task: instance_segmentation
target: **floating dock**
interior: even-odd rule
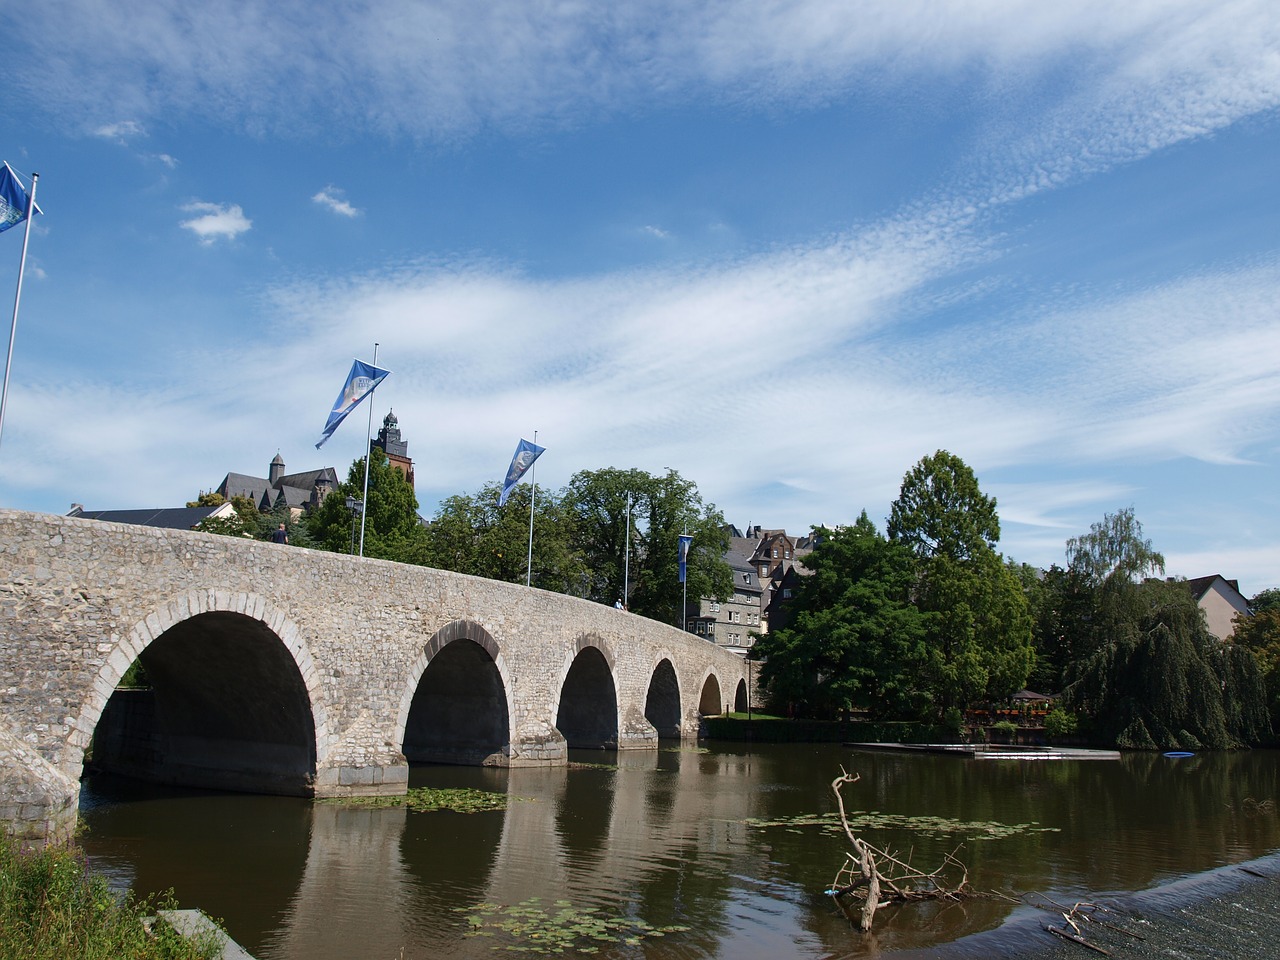
[[[842,746],[852,749],[872,751],[917,752],[951,754],[977,760],[1120,760],[1119,751],[1111,750],[1045,746],[1032,746],[989,744],[919,744],[874,742],[862,743],[843,743]]]

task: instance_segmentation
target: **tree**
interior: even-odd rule
[[[474,495],[457,495],[444,500],[425,531],[419,549],[412,555],[412,561],[442,569],[516,583],[525,582],[529,558],[529,520],[531,487],[523,485],[515,489],[505,505],[499,508],[500,484],[489,483]],[[544,589],[583,597],[587,581],[586,567],[574,546],[574,516],[565,509],[560,494],[539,490],[535,505],[531,584]]]
[[[1142,538],[1142,527],[1131,507],[1104,516],[1104,520],[1091,526],[1089,533],[1068,540],[1066,546],[1069,569],[1086,584],[1095,588],[1106,587],[1120,589],[1164,571],[1164,556],[1153,549],[1151,541]]]
[[[638,574],[645,542],[636,519],[645,516],[645,505],[654,485],[654,478],[643,470],[611,468],[580,472],[573,476],[565,491],[565,506],[574,518],[575,545],[583,558],[588,574],[586,597],[602,603],[611,603],[620,598],[630,608],[631,600],[627,573]]]
[[[1088,719],[1096,739],[1130,748],[1223,749],[1257,741],[1270,735],[1262,682],[1255,657],[1244,647],[1222,644],[1209,634],[1199,607],[1184,583],[1151,579],[1149,575],[1163,571],[1163,558],[1142,535],[1141,526],[1130,509],[1107,515],[1089,533],[1067,541],[1068,568],[1081,595],[1087,599],[1087,613],[1079,618],[1071,659],[1065,670],[1064,705]]]
[[[265,539],[266,522],[255,504],[249,497],[238,495],[231,498],[231,503],[234,511],[232,515],[217,517],[207,517],[196,525],[195,529],[204,532],[240,538]],[[198,506],[220,506],[227,501],[217,492],[200,495],[197,501],[187,503],[187,507]]]
[[[914,560],[906,546],[889,542],[875,528],[864,510],[853,527],[817,530],[818,545],[802,562],[813,574],[800,579],[791,609],[795,612],[790,626],[760,636],[752,650],[752,659],[762,659],[760,685],[777,708],[787,707],[809,716],[828,717],[850,708],[866,709],[876,717],[918,715],[925,704],[919,674],[925,660],[926,617],[910,602],[915,579]]]
[[[1273,730],[1280,730],[1280,590],[1273,588],[1255,595],[1250,602],[1251,616],[1240,615],[1236,617],[1232,640],[1234,645],[1250,651],[1258,664],[1265,693],[1266,702]]]
[[[681,623],[684,588],[678,578],[678,538],[682,533],[694,537],[687,557],[687,593],[690,598],[708,596],[723,600],[733,593],[732,572],[723,557],[729,545],[723,515],[711,504],[704,505],[695,485],[673,470],[656,477],[639,470],[600,469],[574,475],[565,494],[566,506],[575,517],[577,544],[588,570],[588,597],[607,604],[622,596],[622,560],[625,549],[625,496],[631,495],[632,539],[631,587],[628,605],[633,612],[677,626]]]
[[[938,715],[980,699],[1004,699],[1024,685],[1034,663],[1028,602],[1018,578],[1004,564],[995,548],[1000,532],[995,499],[984,495],[972,470],[957,456],[941,450],[921,460],[904,478],[898,499],[892,505],[888,526],[889,540],[911,551],[917,561],[914,597],[917,607],[929,616],[922,678]]]
[[[888,525],[889,539],[907,545],[921,560],[943,555],[959,562],[992,551],[1001,536],[995,499],[982,495],[974,473],[960,458],[944,450],[940,450],[915,465],[904,478],[898,499],[892,504]]]
[[[418,503],[412,487],[402,473],[391,466],[386,454],[376,447],[372,447],[367,501],[364,506],[365,516],[364,556],[404,561],[419,551],[423,532],[417,512]],[[319,508],[307,515],[308,532],[319,548],[341,553],[350,553],[353,537],[358,544],[360,517],[347,508],[347,497],[361,499],[364,493],[365,458],[358,458],[352,463],[346,480],[327,496]]]

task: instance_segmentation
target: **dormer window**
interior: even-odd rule
[[[744,583],[749,584],[751,583],[751,574],[743,572]]]

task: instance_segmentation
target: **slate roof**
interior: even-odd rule
[[[169,529],[184,530],[191,529],[220,508],[216,507],[190,507],[123,510],[77,510],[67,515],[80,518]]]
[[[1240,594],[1238,581],[1227,579],[1217,574],[1185,580],[1185,584],[1197,602],[1201,601],[1216,581],[1221,580],[1245,601],[1245,598]]]

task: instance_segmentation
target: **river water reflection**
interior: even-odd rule
[[[411,786],[478,787],[522,797],[503,812],[468,814],[359,808],[293,799],[162,789],[100,778],[86,780],[81,814],[89,829],[84,844],[95,867],[144,892],[173,887],[179,900],[225,919],[229,933],[261,960],[394,960],[435,957],[495,957],[509,947],[543,948],[592,915],[634,924],[608,940],[570,940],[571,953],[598,946],[601,957],[736,958],[855,956],[945,942],[1001,924],[1014,905],[992,900],[943,909],[914,906],[881,917],[875,941],[863,941],[822,895],[843,860],[844,842],[825,815],[836,809],[828,786],[842,764],[863,779],[845,791],[850,810],[939,821],[888,819],[865,832],[871,841],[913,850],[916,866],[933,865],[959,844],[974,887],[1011,892],[1040,891],[1060,899],[1147,887],[1170,877],[1253,858],[1280,848],[1280,755],[1266,751],[1175,759],[1137,754],[1115,761],[974,761],[951,756],[862,753],[832,745],[712,745],[708,748],[575,756],[596,765],[570,769],[414,768]],[[645,926],[688,928],[626,944],[625,937],[641,937]]]

